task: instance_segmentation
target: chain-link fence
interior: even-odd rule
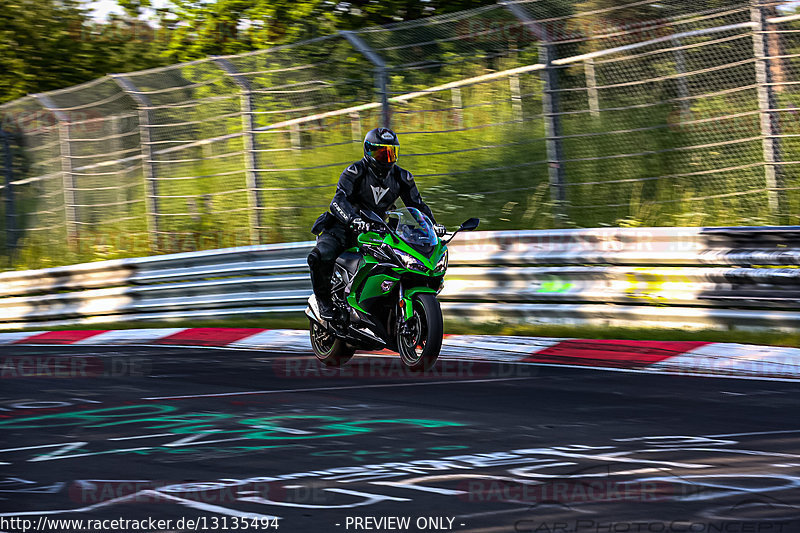
[[[654,225],[754,225],[798,222],[800,139],[795,123],[799,110],[800,17],[787,12],[783,2],[713,0],[615,3],[607,0],[525,0],[341,34],[236,56],[214,58],[147,71],[109,76],[84,85],[27,97],[2,106],[2,244],[12,265],[31,267],[94,259],[307,239],[313,219],[329,205],[341,169],[361,156],[360,142],[367,130],[383,123],[401,135],[401,164],[412,171],[439,220],[452,225],[471,215],[481,217],[485,229]]]

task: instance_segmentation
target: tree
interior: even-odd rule
[[[91,21],[84,5],[76,0],[0,0],[0,102],[12,100],[29,94],[57,89],[91,80],[112,72],[122,72],[158,66],[168,61],[159,54],[164,46],[156,40],[148,37],[155,35],[150,27],[140,22],[115,19],[106,24],[98,24]]]
[[[186,61],[213,55],[234,54],[331,34],[341,30],[349,30],[452,12],[488,4],[495,4],[494,0],[356,0],[348,2],[332,2],[328,0],[218,0],[214,2],[203,0],[172,0],[171,6],[162,14],[162,19],[169,32],[169,49],[166,53],[173,61]],[[148,0],[117,0],[132,15],[138,15],[152,4]]]

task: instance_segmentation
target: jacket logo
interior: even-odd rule
[[[339,213],[343,220],[349,220],[350,218],[339,205],[338,203],[334,202],[333,201],[332,205],[337,211]]]
[[[371,188],[373,192],[373,196],[375,201],[375,204],[378,205],[383,196],[387,193],[389,189],[378,187],[371,184]]]

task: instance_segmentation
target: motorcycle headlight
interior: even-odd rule
[[[437,263],[434,272],[438,273],[442,272],[446,270],[448,266],[448,259],[449,251],[446,250],[442,256]]]
[[[418,259],[407,253],[400,250],[395,250],[394,252],[401,261],[406,268],[412,270],[423,272],[426,270],[425,266]]]

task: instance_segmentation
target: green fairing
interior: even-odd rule
[[[360,286],[369,275],[370,272],[377,262],[373,257],[366,255],[359,261],[359,267],[352,285],[353,288]],[[355,296],[355,290],[347,298],[348,304],[352,307],[362,312],[366,312],[358,303]],[[348,251],[358,252],[358,248],[354,248]]]
[[[392,247],[405,252],[420,260],[425,267],[429,269],[428,275],[443,275],[443,273],[435,274],[433,272],[438,262],[446,250],[446,246],[440,240],[435,247],[430,258],[426,257],[408,244],[401,240],[395,238],[391,235],[387,235],[384,242]],[[401,270],[409,272],[406,268]],[[420,274],[420,272],[414,271],[413,272]]]
[[[388,294],[390,291],[383,290],[381,286],[384,281],[390,281],[395,282],[399,281],[399,277],[395,277],[383,274],[377,275],[368,278],[364,283],[360,299],[362,301]]]
[[[428,287],[412,287],[405,291],[403,300],[405,308],[405,313],[404,319],[407,319],[413,315],[413,308],[412,304],[413,298],[416,294],[425,293],[432,293],[436,295],[437,291]]]
[[[360,245],[366,244],[377,245],[384,244],[407,253],[419,260],[427,268],[429,272],[421,272],[400,267],[394,268],[396,276],[382,275],[370,277],[370,273],[378,261],[370,255],[364,255],[352,285],[353,290],[347,298],[348,304],[355,309],[362,312],[366,312],[359,304],[369,299],[385,295],[389,292],[382,290],[381,285],[384,280],[398,281],[401,275],[405,273],[413,273],[417,275],[427,275],[431,277],[443,277],[444,272],[434,273],[436,266],[446,251],[446,246],[440,240],[435,247],[430,257],[426,257],[407,243],[388,234],[383,237],[374,232],[367,232],[359,235],[357,239]],[[411,287],[405,289],[404,307],[406,317],[411,316],[412,312],[412,300],[414,295],[420,293],[434,293],[438,292],[428,287]],[[356,299],[357,287],[364,286],[360,292],[360,298]],[[359,247],[352,247],[348,252],[360,252]]]

